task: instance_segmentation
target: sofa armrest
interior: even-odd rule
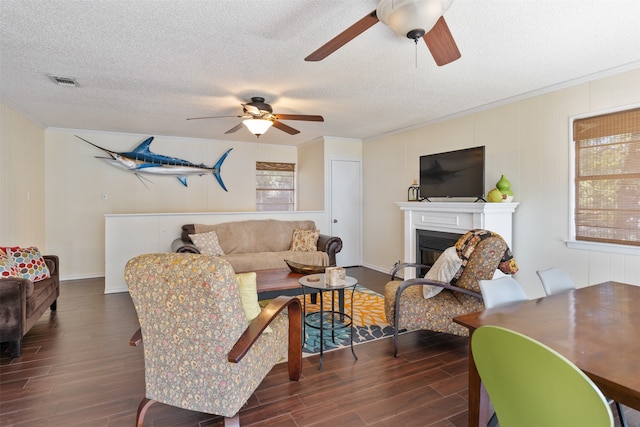
[[[200,254],[200,252],[196,246],[193,243],[184,241],[180,238],[178,238],[173,241],[171,246],[172,252],[181,253],[187,253]]]
[[[336,253],[340,252],[342,248],[342,241],[340,237],[331,236],[320,234],[317,243],[317,247],[318,251],[327,252],[329,259],[329,266],[336,266]]]
[[[43,255],[43,257],[48,267],[50,272],[50,276],[56,278],[56,280],[59,280],[59,257],[56,255]]]

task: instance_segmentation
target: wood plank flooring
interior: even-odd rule
[[[127,293],[103,295],[104,281],[99,279],[62,282],[57,314],[46,313],[24,338],[22,357],[10,358],[7,346],[3,344],[0,362],[0,425],[8,427],[59,426],[134,426],[138,403],[144,397],[144,365],[142,349],[128,346],[129,337],[138,327],[136,313]],[[467,426],[467,338],[421,331],[402,335],[400,341],[400,358],[393,358],[390,338],[355,346],[359,360],[355,362],[349,348],[326,353],[322,372],[317,370],[319,359],[315,356],[303,359],[303,377],[297,383],[288,380],[285,364],[276,365],[240,413],[240,425],[257,427],[344,426],[436,426]],[[144,426],[164,427],[223,426],[223,418],[156,404],[150,410]],[[358,267],[349,269],[348,274],[358,278],[360,283],[381,293],[389,275]],[[640,413],[628,409],[628,421],[631,426],[640,426]]]

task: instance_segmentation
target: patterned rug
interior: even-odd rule
[[[393,327],[387,324],[384,309],[384,296],[358,284],[353,292],[353,339],[353,345],[393,335]],[[331,331],[324,330],[323,334],[324,342],[323,352],[350,346],[350,330],[347,326],[336,330],[332,341]],[[305,343],[303,349],[303,357],[320,352],[320,330],[306,326],[305,331]],[[318,312],[320,308],[320,301],[313,305],[310,300],[310,295],[306,295],[306,313]],[[323,292],[323,308],[328,311],[331,307],[331,292]],[[351,311],[351,290],[345,290],[345,311],[348,315]],[[334,320],[336,325],[345,324],[340,322],[339,316],[335,316]],[[319,315],[306,321],[313,321],[317,325]],[[337,292],[335,292],[335,305],[337,311],[338,301]],[[301,302],[304,302],[301,295]],[[325,322],[329,321],[325,317]]]

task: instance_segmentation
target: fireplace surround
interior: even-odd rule
[[[416,229],[416,263],[432,266],[442,252],[455,244],[462,234],[420,229]],[[423,277],[426,273],[426,269],[417,270],[418,277]]]
[[[395,202],[404,214],[404,262],[411,262],[432,263],[440,252],[453,245],[460,236],[472,229],[486,229],[500,234],[512,250],[512,229],[513,215],[518,205],[518,202],[506,203],[445,202]],[[406,279],[415,277],[415,271],[408,269],[406,273]],[[430,256],[423,254],[430,252]],[[423,250],[419,249],[422,245]]]

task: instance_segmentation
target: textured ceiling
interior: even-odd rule
[[[325,123],[285,121],[302,132],[294,137],[273,128],[259,139],[267,143],[298,145],[322,136],[370,139],[555,86],[623,69],[640,68],[640,1],[534,0],[455,0],[445,17],[463,58],[438,68],[425,45],[398,36],[380,22],[321,62],[305,62],[303,58],[375,8],[377,1],[316,0],[150,1],[1,0],[0,5],[0,93],[2,100],[46,127],[80,129],[240,141],[256,140],[244,127],[232,135],[223,134],[241,120],[233,118],[187,121],[188,117],[242,114],[240,103],[249,101],[251,96],[263,96],[276,113],[324,115]],[[50,74],[77,78],[79,88],[56,86],[46,75]]]

